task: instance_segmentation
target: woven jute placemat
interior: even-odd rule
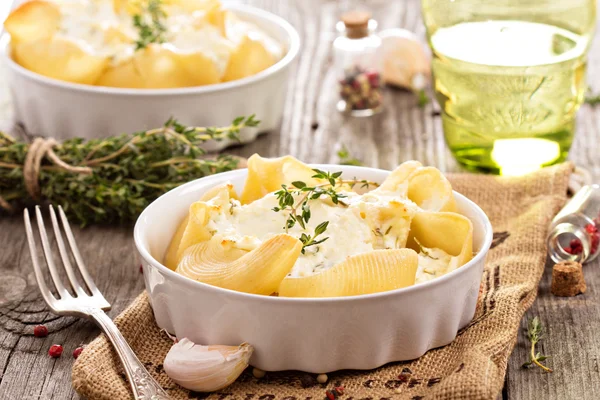
[[[210,394],[189,392],[175,385],[164,372],[162,362],[173,342],[156,326],[146,293],[142,293],[115,321],[128,342],[150,372],[174,399],[265,400],[290,400],[323,399],[327,388],[342,384],[346,389],[342,399],[371,400],[395,398],[404,399],[494,399],[502,388],[508,359],[516,341],[520,319],[535,299],[539,281],[543,272],[546,258],[545,236],[551,219],[565,202],[569,177],[574,167],[566,163],[517,178],[501,178],[481,175],[459,174],[449,176],[454,189],[462,193],[480,205],[489,217],[494,228],[494,240],[485,267],[476,314],[472,322],[458,333],[456,339],[450,345],[430,351],[420,358],[411,362],[393,363],[367,372],[343,371],[329,374],[330,380],[326,385],[317,384],[314,375],[298,372],[268,373],[264,378],[256,380],[248,370],[231,386],[219,392]],[[72,376],[74,389],[89,400],[118,400],[132,398],[123,370],[115,353],[104,336],[100,336],[87,346],[73,367]],[[411,378],[406,381],[398,378],[403,367],[409,367],[412,372]]]

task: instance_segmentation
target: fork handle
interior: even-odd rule
[[[159,384],[147,371],[144,366],[139,360],[114,323],[106,313],[100,309],[94,309],[90,315],[113,345],[122,363],[136,400],[168,400],[169,397]]]

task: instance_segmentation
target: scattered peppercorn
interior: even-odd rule
[[[56,358],[60,357],[63,351],[63,346],[56,344],[55,344],[51,346],[48,351],[49,356],[53,358]]]
[[[77,359],[83,350],[83,347],[78,347],[73,351],[72,356],[73,354],[73,358]]]
[[[325,384],[328,380],[328,376],[325,374],[319,374],[317,377],[317,382],[321,384]]]
[[[317,130],[319,127],[319,123],[316,121],[311,124],[311,129],[313,130]]]
[[[141,263],[139,267],[139,272],[143,274],[143,266]]]
[[[334,388],[334,392],[335,391],[340,395],[342,395],[344,392],[344,387],[342,386],[338,386]]]
[[[38,338],[45,337],[48,335],[48,330],[46,326],[44,325],[38,325],[34,327],[34,331],[33,332],[35,337],[40,337]]]
[[[336,398],[336,397],[332,391],[328,390],[326,390],[326,396],[328,400],[335,400]]]

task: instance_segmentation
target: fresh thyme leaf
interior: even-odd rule
[[[315,229],[315,237],[325,232],[328,226],[329,222],[330,221],[324,221],[324,222],[318,225]]]
[[[39,178],[40,201],[62,206],[70,220],[83,226],[92,224],[127,223],[134,221],[148,204],[167,191],[190,181],[204,176],[235,169],[239,160],[230,156],[219,156],[215,159],[201,159],[205,152],[201,145],[212,138],[206,132],[210,128],[187,126],[170,117],[162,127],[136,133],[86,141],[81,138],[69,139],[53,147],[54,153],[68,165],[91,168],[91,174],[71,172],[59,167],[47,158],[42,160]],[[17,211],[40,202],[31,199],[24,184],[23,169],[29,145],[0,132],[0,197],[5,203],[0,202],[0,209]],[[234,129],[239,129],[258,121],[251,115],[240,123],[218,128],[211,128],[217,138],[226,136]]]
[[[306,183],[305,183],[301,181],[295,181],[291,183],[293,184],[292,185],[298,189],[301,189],[307,187]]]
[[[385,234],[385,235],[389,234],[393,226],[391,224],[386,231]]]
[[[418,99],[418,103],[417,104],[419,108],[424,108],[430,101],[430,99],[424,89],[422,89],[417,92]]]
[[[550,357],[549,356],[545,356],[538,352],[536,354],[535,348],[536,344],[544,337],[543,327],[538,317],[536,316],[528,322],[527,334],[527,338],[531,343],[530,356],[529,354],[530,360],[522,365],[525,368],[535,365],[537,366],[546,372],[553,372],[551,369],[540,363]]]
[[[166,26],[164,25],[163,20],[166,16],[166,14],[162,8],[162,0],[148,0],[146,7],[141,5],[140,14],[133,15],[133,25],[138,31],[138,40],[135,42],[136,46],[136,51],[145,48],[152,43],[164,43],[165,41]],[[235,119],[233,125],[238,125],[235,123],[239,119]]]
[[[339,159],[339,163],[342,165],[349,165],[360,166],[364,165],[362,161],[358,159],[351,156],[348,150],[345,146],[341,146],[343,147],[337,152],[337,155]]]

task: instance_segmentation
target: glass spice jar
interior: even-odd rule
[[[380,37],[375,34],[372,21],[368,12],[352,11],[342,15],[343,28],[342,35],[336,38],[333,44],[336,74],[338,79],[340,100],[337,105],[339,111],[348,114],[361,117],[374,115],[382,110],[382,83],[381,74],[383,66],[380,49],[382,41]]]
[[[561,210],[552,221],[547,241],[549,254],[553,262],[572,261],[586,263],[596,258],[600,252],[600,184],[584,185]]]

